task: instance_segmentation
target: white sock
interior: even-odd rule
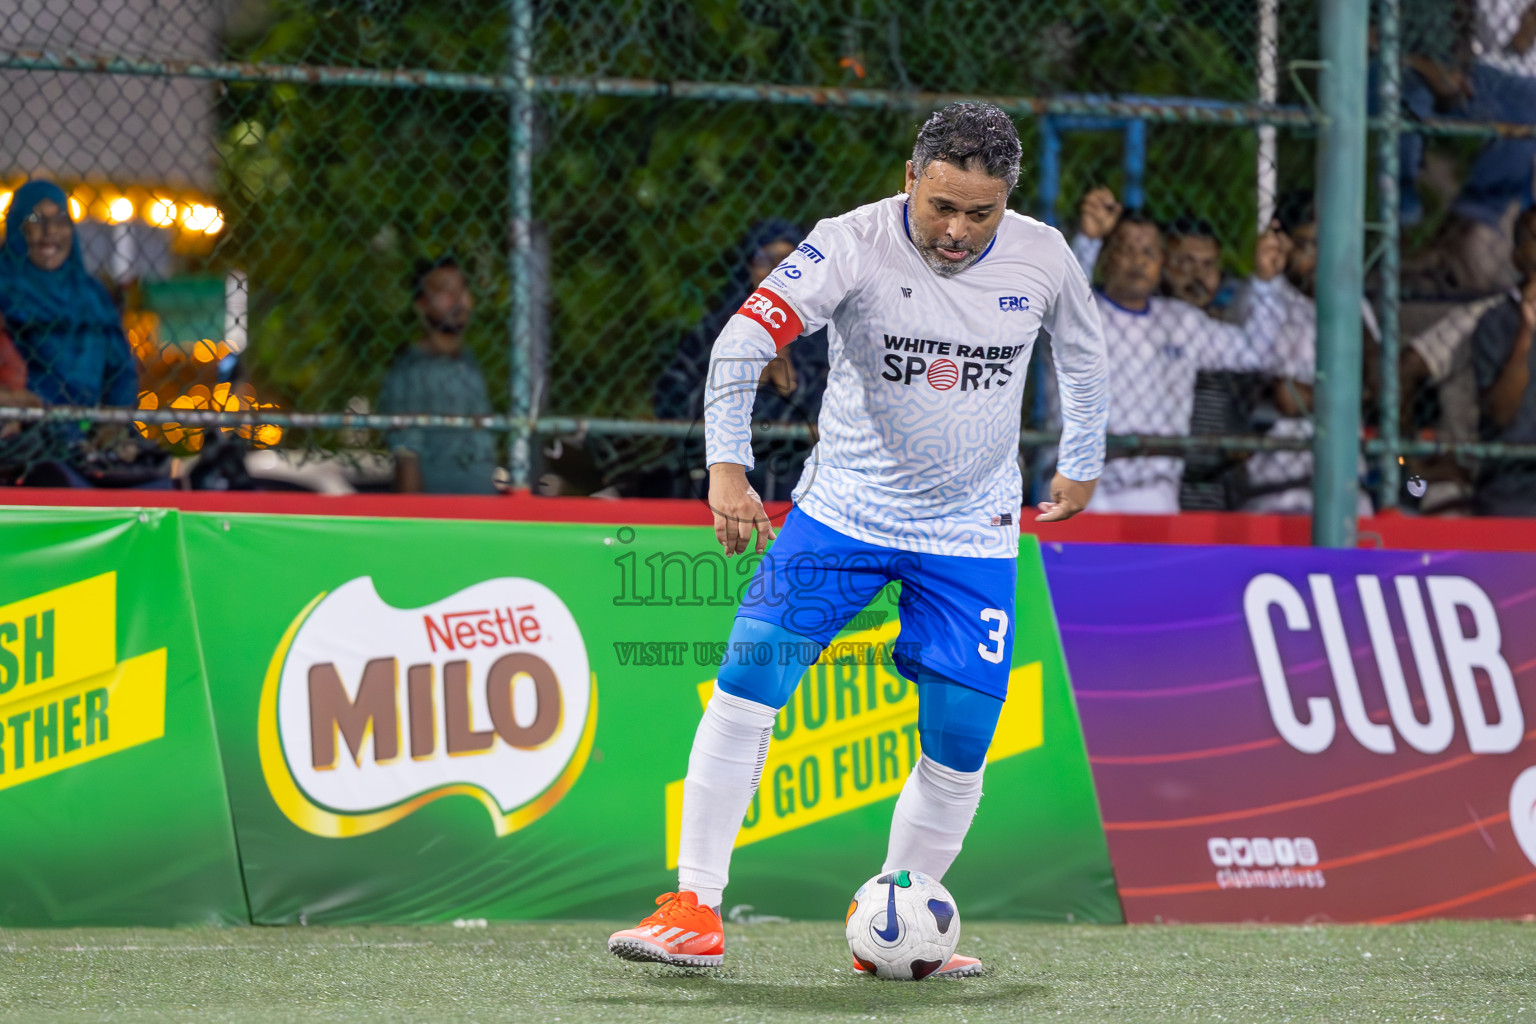
[[[726,693],[717,686],[696,732],[685,779],[679,852],[679,890],[696,892],[700,905],[719,908],[728,878],[729,862],[740,827],[760,780],[777,711],[767,706]]]
[[[898,799],[894,812],[887,857],[881,871],[907,869],[921,872],[941,881],[960,850],[981,798],[982,771],[967,773],[945,767],[925,756],[920,756]]]

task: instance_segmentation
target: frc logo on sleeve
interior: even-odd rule
[[[782,347],[792,341],[804,331],[804,324],[787,301],[767,288],[759,288],[749,296],[737,312],[754,320],[767,328],[777,347]]]

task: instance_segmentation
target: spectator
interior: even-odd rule
[[[1484,314],[1474,332],[1472,344],[1475,373],[1482,400],[1481,432],[1484,440],[1507,443],[1536,443],[1536,389],[1531,388],[1533,333],[1536,328],[1536,208],[1527,209],[1515,224],[1515,265],[1520,277],[1520,286],[1509,293],[1507,299]],[[1536,465],[1528,461],[1486,460],[1477,485],[1476,506],[1482,514],[1510,516],[1536,516]]]
[[[1111,434],[1182,435],[1189,431],[1197,371],[1204,369],[1259,370],[1270,365],[1278,316],[1271,307],[1272,281],[1280,272],[1284,257],[1283,240],[1273,232],[1262,236],[1256,252],[1256,274],[1243,327],[1217,321],[1183,300],[1157,295],[1165,259],[1159,226],[1138,211],[1122,213],[1103,246],[1103,287],[1097,294],[1110,357],[1110,415],[1108,429]],[[1172,514],[1178,511],[1183,460],[1173,456],[1139,456],[1109,460],[1088,511]]]
[[[1483,122],[1536,124],[1536,0],[1475,0],[1470,36],[1457,54],[1411,55],[1404,60],[1409,70],[1403,81],[1403,104],[1409,112],[1420,119],[1437,113]],[[1452,214],[1430,248],[1404,263],[1405,289],[1418,294],[1484,294],[1508,286],[1510,244],[1506,218],[1513,205],[1522,208],[1532,202],[1532,169],[1536,154],[1536,138],[1492,138],[1476,157],[1452,207]],[[1403,212],[1410,223],[1418,217],[1421,205],[1413,185],[1422,164],[1423,141],[1412,135],[1404,137]]]
[[[122,328],[120,315],[103,285],[85,271],[65,193],[51,182],[32,181],[17,189],[6,216],[6,241],[0,253],[0,312],[26,365],[26,390],[39,401],[52,405],[135,407],[137,403],[138,381],[136,364]]]
[[[475,305],[466,278],[452,254],[416,264],[411,293],[425,332],[419,341],[401,350],[388,371],[380,391],[377,410],[382,413],[482,416],[492,412],[485,381],[473,356],[464,348],[463,337]],[[488,430],[475,428],[409,427],[388,432],[387,441],[396,458],[396,487],[399,491],[444,494],[495,494],[494,476],[497,466],[495,436]]]
[[[1165,251],[1160,289],[1162,294],[1179,299],[1221,319],[1237,323],[1234,300],[1238,291],[1236,283],[1225,279],[1221,267],[1221,244],[1208,220],[1184,213],[1163,228]],[[1100,186],[1089,191],[1079,206],[1079,230],[1072,240],[1071,247],[1086,275],[1092,281],[1104,240],[1117,222],[1123,210],[1110,189]]]
[[[1483,315],[1506,298],[1499,294],[1470,301],[1451,303],[1420,303],[1404,306],[1400,320],[1407,335],[1410,322],[1418,324],[1404,342],[1399,362],[1399,424],[1404,436],[1416,436],[1421,429],[1432,430],[1436,440],[1471,443],[1478,441],[1480,412],[1476,379],[1472,363],[1472,336]],[[1472,469],[1476,462],[1466,456],[1445,455],[1413,460],[1409,471],[1425,480],[1426,489],[1417,504],[1421,515],[1462,515],[1471,513],[1475,491]]]
[[[1089,281],[1093,281],[1097,262],[1106,239],[1117,223],[1124,210],[1111,189],[1098,185],[1085,195],[1079,207],[1079,230],[1072,240],[1071,247]]]
[[[1226,323],[1241,324],[1243,303],[1238,301],[1246,285],[1223,277],[1221,269],[1221,247],[1211,223],[1188,212],[1166,225],[1161,294],[1181,300]],[[1254,372],[1203,370],[1196,377],[1188,430],[1194,433],[1220,435],[1253,433],[1253,422],[1267,411],[1268,378]],[[1213,509],[1236,508],[1244,485],[1244,456],[1209,450],[1187,454],[1183,466],[1179,505],[1184,508]],[[1110,190],[1100,187],[1088,192],[1080,208],[1080,232],[1073,242],[1074,250],[1090,279],[1101,242],[1092,239],[1110,230],[1121,209]]]
[[[754,226],[730,260],[731,272],[721,302],[685,335],[655,385],[654,408],[657,419],[697,421],[702,419],[704,387],[713,344],[723,326],[767,275],[794,251],[804,237],[798,227],[784,220],[771,219]],[[753,415],[753,421],[812,425],[817,421],[829,371],[827,334],[824,328],[796,341],[763,368]],[[764,443],[755,454],[756,464],[747,477],[764,500],[787,500],[799,479],[809,449],[805,442],[776,441]],[[702,443],[681,444],[686,469],[702,468]],[[691,493],[685,484],[676,493]]]
[[[1317,222],[1312,193],[1299,190],[1282,197],[1277,209],[1277,222],[1286,239],[1284,279],[1277,281],[1267,308],[1279,318],[1275,333],[1274,372],[1277,378],[1274,399],[1280,415],[1268,433],[1271,437],[1308,438],[1313,435],[1312,418],[1316,355],[1316,310],[1314,301],[1317,261]],[[1251,496],[1244,506],[1244,511],[1308,514],[1312,507],[1311,484],[1313,461],[1309,451],[1277,451],[1257,453],[1248,461],[1248,484]],[[1374,345],[1379,333],[1373,311],[1363,297],[1360,306],[1368,343]],[[1358,514],[1368,516],[1372,510],[1368,499],[1362,492]]]
[[[1237,283],[1228,280],[1223,276],[1221,246],[1212,225],[1204,219],[1185,213],[1165,226],[1166,257],[1163,272],[1163,290],[1165,295],[1182,300],[1220,319],[1234,323]]]

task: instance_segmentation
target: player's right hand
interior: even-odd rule
[[[1089,191],[1082,201],[1079,210],[1080,218],[1079,229],[1084,236],[1091,239],[1101,239],[1107,236],[1116,224],[1123,209],[1116,199],[1113,191],[1106,187],[1100,186]]]
[[[715,533],[727,557],[746,551],[756,530],[756,553],[764,554],[768,542],[776,537],[776,532],[767,515],[759,496],[746,480],[745,467],[731,463],[716,463],[710,467],[709,504],[714,516]]]
[[[1068,519],[1085,509],[1091,500],[1097,481],[1093,480],[1084,482],[1074,481],[1058,472],[1054,476],[1051,487],[1051,500],[1038,503],[1041,514],[1035,517],[1037,522],[1054,522]]]

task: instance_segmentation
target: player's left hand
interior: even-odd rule
[[[1087,507],[1096,487],[1096,480],[1084,482],[1074,481],[1057,472],[1053,479],[1051,487],[1051,500],[1039,503],[1038,507],[1042,513],[1036,517],[1036,522],[1053,522],[1067,520]]]

